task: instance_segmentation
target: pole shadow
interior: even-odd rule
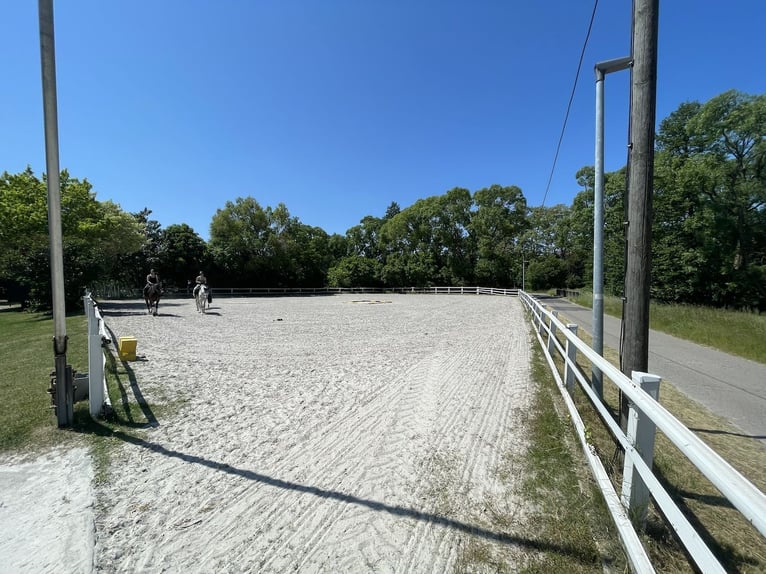
[[[165,456],[176,458],[188,463],[201,465],[218,471],[277,488],[298,492],[368,508],[375,511],[426,522],[507,545],[522,547],[536,551],[561,554],[572,557],[584,564],[593,564],[593,555],[585,549],[565,544],[560,544],[491,530],[434,513],[419,510],[415,508],[388,504],[334,490],[330,490],[277,478],[250,470],[238,468],[225,463],[221,463],[195,455],[191,455],[166,448],[158,444],[97,423],[89,429],[93,434],[116,438],[134,446]]]

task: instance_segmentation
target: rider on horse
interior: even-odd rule
[[[153,268],[152,268],[146,278],[146,284],[143,290],[144,297],[148,296],[151,287],[157,285],[160,290],[161,295],[162,291],[159,277]]]
[[[197,276],[195,280],[196,284],[193,291],[193,296],[196,298],[198,292],[201,285],[207,285],[207,279],[202,271],[200,271],[198,276]]]

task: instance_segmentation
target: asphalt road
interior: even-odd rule
[[[738,357],[650,329],[649,340],[649,372],[659,376],[685,394],[741,429],[743,435],[759,440],[766,448],[766,365]],[[578,328],[592,334],[592,310],[578,305],[564,298],[545,295],[532,295],[542,303],[566,317],[565,322],[578,324]],[[605,314],[603,324],[603,345],[619,351],[620,320]]]

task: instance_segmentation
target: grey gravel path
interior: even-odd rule
[[[742,430],[743,435],[757,439],[766,447],[766,365],[738,357],[650,329],[649,340],[649,371],[659,376],[714,413],[725,418]],[[577,323],[580,328],[592,334],[592,310],[578,305],[564,298],[534,295],[540,302],[566,316],[570,322]],[[604,346],[619,350],[620,320],[605,314],[604,321]]]

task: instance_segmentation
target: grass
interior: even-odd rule
[[[650,328],[658,331],[761,363],[766,363],[766,315],[687,305],[670,305],[651,302],[650,307]],[[609,315],[620,318],[622,314],[622,301],[619,297],[604,296],[604,312]],[[592,308],[592,293],[582,292],[580,296],[572,299],[577,304]]]
[[[0,400],[4,407],[0,412],[0,454],[25,456],[39,453],[52,448],[69,448],[76,445],[88,446],[93,457],[96,482],[107,480],[113,447],[120,441],[143,438],[143,430],[155,423],[158,417],[178,406],[170,401],[161,407],[149,404],[143,399],[128,363],[117,360],[112,352],[107,353],[106,378],[112,410],[106,417],[95,420],[90,416],[88,401],[75,403],[73,426],[59,430],[55,414],[51,407],[51,395],[47,392],[54,367],[54,357],[52,344],[54,329],[51,314],[20,312],[17,307],[0,310],[0,342],[3,351],[0,355],[0,372],[4,373],[0,387]],[[67,362],[76,372],[88,372],[87,319],[83,313],[68,316],[66,320],[68,342]]]
[[[16,453],[54,446],[71,441],[74,437],[69,433],[58,433],[57,419],[51,407],[51,395],[47,392],[51,382],[51,372],[55,370],[53,345],[54,329],[52,317],[46,314],[19,312],[16,307],[0,310],[0,370],[3,374],[0,386],[0,402],[3,406],[0,416],[0,452]],[[87,349],[87,325],[84,315],[74,315],[66,318],[66,329],[68,338],[67,363],[77,372],[86,372],[88,368]]]
[[[526,456],[526,470],[522,491],[525,498],[535,504],[536,510],[529,518],[529,527],[552,548],[569,548],[568,552],[548,550],[528,561],[521,571],[530,574],[557,572],[577,573],[581,572],[626,571],[627,563],[602,496],[591,476],[557,387],[538,345],[533,352],[533,379],[537,386],[530,422],[530,447]]]

